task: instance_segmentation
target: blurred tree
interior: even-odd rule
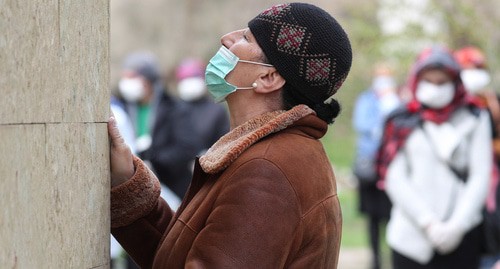
[[[351,127],[351,118],[354,102],[357,95],[369,85],[371,80],[371,72],[373,63],[379,61],[382,54],[382,45],[381,30],[378,23],[376,10],[378,9],[378,3],[375,1],[367,0],[347,1],[338,1],[337,5],[342,6],[342,12],[338,19],[345,28],[350,38],[353,50],[353,62],[350,74],[343,87],[338,94],[337,99],[341,100],[342,108],[342,113],[334,127],[338,136],[347,136],[352,132]]]
[[[477,46],[483,50],[488,58],[489,67],[494,76],[493,87],[496,89],[500,88],[500,58],[496,56],[500,54],[500,32],[498,28],[500,24],[500,1],[496,0],[484,0],[480,1],[472,0],[432,0],[432,7],[441,12],[443,22],[446,28],[447,40],[452,48],[458,48],[469,45]]]

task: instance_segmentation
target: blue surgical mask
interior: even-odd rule
[[[205,83],[206,81],[208,91],[216,102],[223,102],[227,96],[239,89],[252,89],[256,87],[255,83],[250,87],[238,87],[227,82],[225,78],[236,66],[238,62],[241,62],[272,67],[272,65],[263,63],[241,60],[225,46],[221,46],[217,53],[211,58],[206,68],[205,75]]]

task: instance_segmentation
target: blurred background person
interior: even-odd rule
[[[479,225],[482,219],[482,209],[487,195],[491,168],[491,131],[488,112],[469,102],[460,78],[460,67],[449,50],[438,45],[422,51],[414,65],[408,80],[408,87],[412,90],[413,100],[402,109],[395,112],[386,122],[382,145],[378,160],[380,177],[393,205],[387,229],[387,241],[392,250],[393,269],[432,268],[478,268],[480,259],[480,230]]]
[[[384,121],[387,115],[397,107],[400,103],[396,89],[396,83],[393,77],[392,70],[385,64],[378,64],[375,68],[372,82],[369,88],[360,94],[355,103],[353,114],[353,127],[357,134],[356,155],[353,167],[353,172],[358,181],[358,188],[359,208],[360,212],[366,215],[368,223],[368,229],[369,239],[372,255],[372,268],[377,269],[381,268],[380,247],[380,233],[382,224],[389,218],[391,205],[386,193],[376,186],[377,177],[375,167],[375,163],[376,153],[379,146],[382,135]]]
[[[122,65],[121,75],[118,85],[117,97],[112,97],[111,104],[119,128],[121,124],[124,129],[124,138],[127,144],[131,145],[132,153],[143,158],[151,169],[157,173],[161,183],[161,196],[172,205],[172,209],[176,210],[179,206],[185,190],[190,181],[188,169],[191,154],[189,154],[191,147],[188,140],[190,136],[190,127],[186,124],[188,116],[188,107],[179,100],[170,95],[162,82],[160,68],[157,58],[153,53],[146,51],[138,51],[128,54]],[[115,258],[113,266],[117,268],[135,269],[139,268],[127,254],[117,245],[113,237],[112,242],[112,254]],[[186,167],[184,174],[180,167]],[[132,126],[127,126],[127,121]],[[120,258],[124,257],[124,261]]]
[[[496,268],[500,268],[500,228],[500,217],[498,188],[499,178],[498,168],[500,164],[500,105],[498,97],[494,90],[490,89],[491,76],[487,66],[486,56],[478,47],[470,46],[466,46],[455,51],[454,55],[458,62],[462,68],[461,75],[462,80],[466,89],[480,106],[487,108],[491,116],[492,128],[492,144],[494,156],[493,169],[491,175],[491,180],[484,213],[483,230],[483,240],[482,244],[485,254],[480,265],[482,269],[491,269],[496,262]]]
[[[478,47],[468,46],[455,51],[454,55],[457,61],[460,65],[462,69],[461,74],[461,78],[464,84],[466,90],[477,104],[488,109],[492,118],[493,149],[495,154],[496,160],[500,160],[500,131],[500,108],[498,96],[494,90],[490,88],[491,76],[489,71],[487,68],[486,57]]]
[[[192,142],[197,140],[190,122],[189,105],[169,94],[160,76],[161,72],[156,56],[149,52],[133,52],[126,57],[123,63],[119,88],[119,92],[125,103],[125,109],[132,121],[136,136],[136,145],[137,155],[144,159],[155,172],[162,184],[162,196],[167,194],[174,203],[174,207],[183,196],[190,182],[191,172],[190,164],[196,153],[196,148]],[[176,197],[172,196],[170,191],[174,192]]]
[[[213,99],[209,97],[205,82],[205,71],[206,63],[198,59],[192,58],[188,58],[181,61],[175,71],[175,76],[177,84],[177,92],[180,98],[189,104],[189,121],[196,135],[197,139],[192,141],[197,155],[200,156],[223,135],[229,131],[229,119],[228,114],[224,106],[214,103]],[[195,156],[193,156],[193,165],[194,161]]]
[[[491,76],[487,70],[486,57],[478,47],[468,46],[457,50],[454,53],[455,58],[462,68],[460,75],[465,88],[470,94],[481,98],[485,105],[487,104],[487,100],[488,94],[494,93],[488,87],[491,81]]]

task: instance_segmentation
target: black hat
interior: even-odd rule
[[[293,95],[299,95],[307,103],[322,103],[331,97],[340,87],[346,78],[351,66],[352,54],[350,43],[347,35],[338,22],[327,12],[313,5],[304,3],[288,3],[274,6],[262,12],[248,23],[249,28],[269,61],[293,88],[297,92]]]

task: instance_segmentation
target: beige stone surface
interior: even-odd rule
[[[3,1],[0,15],[0,75],[0,86],[2,97],[0,109],[0,124],[13,123],[72,122],[102,122],[107,120],[108,111],[101,109],[109,103],[109,91],[108,87],[109,73],[109,2],[105,0],[92,0],[86,1],[70,0],[66,1],[47,0],[43,1]]]
[[[1,1],[0,16],[0,186],[0,268],[109,268],[109,168],[108,141],[106,123],[109,113],[109,0],[76,1],[41,0],[37,1]]]
[[[2,175],[0,186],[2,210],[0,220],[0,268],[92,268],[107,264],[109,259],[109,184],[107,145],[107,135],[105,124],[66,123],[56,124],[11,125],[0,128],[0,147],[4,156],[0,164]]]

